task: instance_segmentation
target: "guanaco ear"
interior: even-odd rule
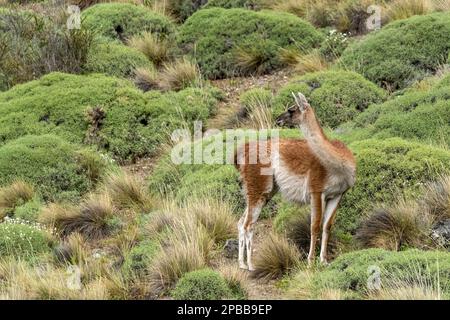
[[[302,93],[298,92],[297,95],[292,92],[292,94],[297,105],[302,112],[306,110],[309,105],[309,104],[306,98]]]

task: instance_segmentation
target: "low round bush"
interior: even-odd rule
[[[208,78],[220,78],[229,77],[241,73],[248,73],[257,69],[261,74],[279,68],[282,64],[278,56],[278,49],[298,45],[306,50],[319,45],[324,37],[308,23],[293,15],[286,13],[266,11],[257,12],[241,9],[210,8],[197,11],[181,26],[178,38],[178,43],[182,51],[191,55],[196,59],[203,74]],[[241,67],[237,68],[237,59],[242,62]]]
[[[40,253],[50,252],[51,248],[51,236],[46,232],[41,230],[37,227],[25,224],[6,222],[4,223],[0,223],[0,257],[13,256],[17,258],[21,258],[28,259]]]
[[[385,92],[381,89],[355,72],[343,71],[325,71],[305,75],[295,79],[280,89],[275,98],[274,105],[274,115],[277,116],[286,110],[286,108],[294,104],[292,93],[300,92],[304,94],[313,108],[322,125],[334,128],[341,124],[351,120],[357,115],[365,110],[370,104],[382,102],[386,96]]]
[[[257,10],[265,8],[265,1],[263,0],[208,0],[207,5],[206,3],[205,8],[217,7],[229,9],[234,8],[244,8],[248,9]]]
[[[397,136],[407,139],[417,140],[439,144],[443,143],[450,147],[450,109],[449,96],[450,85],[445,85],[445,82],[440,82],[437,87],[425,92],[409,92],[402,96],[395,97],[382,104],[370,106],[366,111],[359,115],[354,120],[348,127],[349,131],[346,133],[353,139],[362,139],[371,137],[380,139]]]
[[[364,212],[369,209],[375,204],[381,202],[388,203],[396,199],[400,191],[407,196],[414,196],[425,182],[431,181],[450,169],[450,151],[415,142],[409,142],[396,137],[383,140],[371,139],[351,143],[349,146],[357,158],[357,173],[355,185],[345,194],[338,210],[336,221],[336,231],[341,235],[347,233],[353,235],[363,216]]]
[[[122,267],[125,273],[130,276],[143,273],[149,265],[153,257],[155,256],[159,249],[159,242],[146,240],[134,246],[128,253],[125,258],[124,263]]]
[[[444,300],[450,296],[450,253],[438,251],[430,251],[410,250],[402,252],[392,252],[379,249],[368,249],[349,253],[340,256],[323,271],[315,274],[312,281],[312,287],[313,295],[319,295],[322,290],[329,289],[341,290],[346,298],[364,298],[370,293],[375,293],[373,288],[367,285],[371,284],[378,271],[381,281],[381,289],[401,290],[402,287],[417,288],[440,291]]]
[[[88,72],[101,73],[112,76],[121,77],[132,77],[135,69],[142,67],[151,69],[153,65],[144,54],[132,48],[119,43],[113,43],[99,43],[90,50],[86,64],[84,66],[84,70]]]
[[[116,159],[120,161],[132,160],[155,152],[160,143],[168,138],[173,130],[188,125],[192,126],[193,120],[206,120],[215,110],[217,99],[216,91],[209,89],[190,88],[177,92],[162,93],[157,91],[151,91],[144,93],[136,88],[131,82],[121,79],[95,74],[81,76],[58,73],[52,73],[38,80],[14,87],[8,91],[0,94],[0,143],[28,134],[40,134],[53,133],[72,142],[90,144],[108,152]]]
[[[46,200],[75,199],[92,189],[99,178],[99,173],[94,173],[94,169],[102,171],[108,169],[108,164],[99,159],[99,156],[73,145],[54,135],[44,135],[42,136],[27,136],[11,141],[0,147],[0,186],[6,186],[19,179],[32,185],[41,195]],[[97,159],[98,163],[92,168],[90,160]],[[87,156],[92,157],[86,162]]]
[[[172,292],[172,297],[177,300],[218,300],[230,297],[231,292],[222,276],[218,273],[210,269],[203,269],[190,272],[184,275],[178,282],[175,288]]]
[[[159,34],[162,36],[167,36],[174,32],[175,28],[173,24],[164,16],[156,13],[145,7],[127,3],[104,3],[91,6],[82,12],[82,21],[85,26],[94,30],[100,35],[114,39],[119,39],[123,41],[134,35],[147,31]]]
[[[413,82],[422,79],[428,74],[433,73],[442,65],[446,63],[449,54],[450,42],[448,35],[450,31],[450,15],[448,12],[431,14],[423,16],[415,16],[408,19],[396,21],[387,25],[379,31],[371,34],[347,48],[342,55],[341,64],[347,68],[357,71],[370,80],[383,87],[393,90],[405,88]]]
[[[31,222],[34,222],[38,220],[38,217],[43,205],[42,204],[40,200],[36,197],[35,198],[15,208],[14,212],[13,214],[14,218],[23,220]]]

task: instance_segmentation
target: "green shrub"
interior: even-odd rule
[[[401,96],[393,98],[382,104],[370,106],[367,110],[354,119],[353,123],[349,125],[349,136],[353,139],[360,139],[372,137],[380,139],[397,136],[407,139],[413,139],[440,144],[450,145],[450,115],[449,92],[450,86],[445,86],[445,81],[438,84],[438,89],[432,89],[427,92],[411,92]]]
[[[275,98],[274,105],[274,115],[277,116],[294,103],[291,92],[300,92],[304,94],[315,111],[318,118],[323,126],[328,126],[333,128],[352,119],[367,108],[371,104],[380,102],[384,100],[386,94],[374,84],[366,80],[361,76],[353,72],[343,71],[326,71],[324,72],[318,72],[299,77],[295,79],[281,89]]]
[[[203,74],[208,78],[220,78],[232,76],[241,71],[236,68],[237,61],[256,64],[250,69],[262,72],[269,72],[282,66],[277,54],[280,47],[284,48],[295,45],[300,45],[306,50],[318,45],[323,37],[312,26],[300,19],[290,14],[266,11],[256,12],[243,9],[232,9],[212,8],[198,11],[189,18],[181,27],[178,39],[178,44],[185,53],[190,53],[197,61]]]
[[[150,263],[152,259],[155,255],[159,249],[159,242],[146,240],[134,246],[128,253],[125,258],[124,263],[122,267],[126,275],[137,275],[142,274],[146,270]]]
[[[445,252],[412,250],[401,252],[391,252],[379,249],[369,249],[348,253],[340,256],[327,268],[323,271],[315,274],[312,283],[313,294],[319,295],[323,289],[334,289],[344,291],[346,296],[350,298],[365,298],[372,290],[367,286],[370,281],[370,277],[375,275],[376,270],[380,270],[381,284],[381,289],[400,289],[403,287],[411,287],[416,286],[422,289],[432,289],[441,292],[443,298],[448,299],[450,292],[450,254]]]
[[[8,222],[4,223],[0,223],[0,257],[13,256],[19,258],[23,258],[28,259],[40,253],[50,252],[51,238],[46,232],[41,230],[37,227],[18,223],[19,222],[11,223]]]
[[[143,93],[134,87],[131,82],[98,74],[82,76],[54,73],[38,80],[18,86],[6,92],[0,94],[0,141],[7,141],[28,134],[40,134],[51,133],[56,134],[72,142],[93,144],[109,152],[112,156],[121,161],[132,159],[153,153],[161,142],[165,140],[174,129],[182,127],[186,124],[190,125],[193,120],[205,120],[214,112],[216,101],[216,91],[208,89],[198,89],[190,88],[176,93],[172,92],[164,93],[153,91]]]
[[[218,7],[227,9],[236,8],[244,8],[248,9],[257,10],[262,9],[266,7],[265,2],[264,0],[209,0],[205,6],[205,8]]]
[[[85,63],[94,38],[94,33],[85,27],[69,30],[66,26],[67,19],[64,12],[57,10],[50,11],[50,15],[46,16],[30,10],[5,10],[0,13],[0,91],[6,90],[14,85],[32,80],[50,72],[57,71],[72,73],[80,73]]]
[[[390,90],[405,88],[413,82],[424,78],[427,74],[435,72],[441,65],[446,63],[448,57],[450,44],[448,36],[450,32],[450,13],[438,13],[424,16],[417,16],[391,23],[377,32],[372,33],[360,41],[348,47],[343,53],[341,64],[364,75],[368,79]]]
[[[370,139],[352,143],[349,147],[355,154],[357,161],[357,175],[355,185],[344,196],[337,214],[336,227],[338,233],[353,233],[363,217],[363,213],[377,203],[381,202],[388,203],[394,200],[400,189],[406,195],[415,195],[424,183],[434,179],[450,168],[450,151],[414,142],[408,142],[399,138],[392,138],[383,140]]]
[[[138,6],[127,3],[106,3],[92,6],[83,11],[82,17],[84,25],[94,30],[100,35],[114,39],[125,40],[134,35],[147,31],[159,34],[162,36],[167,36],[174,32],[174,25],[164,16],[156,13],[142,6]]]
[[[26,136],[10,142],[0,147],[0,186],[5,186],[18,179],[25,181],[34,186],[35,190],[39,192],[45,200],[68,199],[78,198],[81,195],[92,189],[95,183],[91,178],[88,167],[84,163],[82,159],[84,156],[77,147],[66,142],[57,136],[49,135],[42,136]],[[109,167],[102,161],[102,171]]]
[[[22,205],[15,208],[14,213],[14,218],[20,219],[23,220],[33,222],[37,221],[38,216],[42,208],[42,204],[40,200],[36,197],[35,198],[28,202]]]
[[[87,62],[84,67],[84,70],[88,72],[101,73],[112,76],[121,77],[129,77],[133,76],[134,70],[139,67],[148,68],[154,67],[144,54],[134,49],[118,43],[100,43],[92,48],[88,56]]]
[[[217,272],[210,269],[202,269],[187,273],[179,280],[175,288],[172,292],[172,297],[177,300],[218,300],[230,297],[231,292],[222,276]]]

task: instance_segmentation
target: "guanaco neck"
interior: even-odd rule
[[[326,136],[323,131],[314,114],[311,114],[309,119],[300,125],[300,129],[313,152],[324,166],[333,171],[353,172],[355,169],[355,162],[353,157],[349,151],[335,146]]]

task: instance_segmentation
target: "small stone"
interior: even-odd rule
[[[225,256],[228,258],[236,258],[238,254],[239,246],[239,241],[236,239],[227,239],[223,249],[224,251]]]

